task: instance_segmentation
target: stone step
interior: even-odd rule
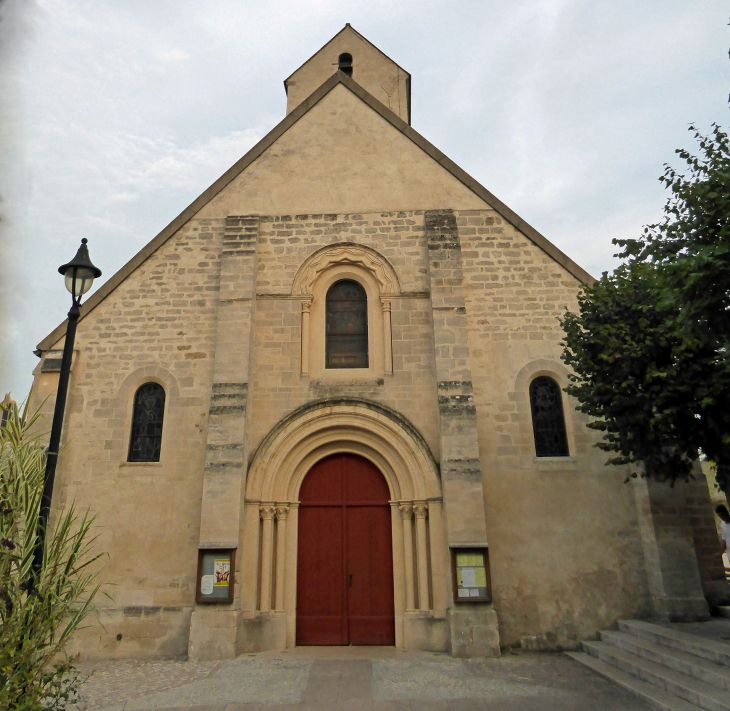
[[[700,680],[717,688],[730,692],[730,668],[686,652],[660,645],[640,637],[622,632],[608,631],[601,631],[600,636],[602,641],[669,668]]]
[[[730,694],[700,680],[638,656],[632,653],[603,642],[583,642],[582,646],[585,651],[604,662],[668,692],[707,711],[730,711]]]
[[[698,656],[716,663],[730,667],[730,644],[693,635],[660,625],[638,620],[625,620],[618,623],[619,631],[640,637],[649,641]]]
[[[651,707],[660,711],[702,711],[701,707],[679,698],[668,692],[631,675],[586,653],[580,652],[565,652],[570,657],[644,700]]]

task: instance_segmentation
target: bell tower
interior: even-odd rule
[[[338,70],[346,74],[402,119],[410,124],[410,74],[394,62],[355,30],[347,23],[343,29],[284,81],[287,98],[287,115]]]

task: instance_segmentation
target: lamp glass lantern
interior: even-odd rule
[[[90,259],[87,244],[87,239],[84,238],[81,245],[78,250],[76,255],[72,261],[59,267],[58,271],[65,277],[65,285],[67,289],[72,295],[74,302],[77,302],[83,294],[87,293],[91,287],[95,278],[101,276],[101,270],[94,266]]]

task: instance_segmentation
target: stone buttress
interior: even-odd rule
[[[448,547],[487,545],[484,498],[479,457],[476,410],[473,394],[467,335],[467,323],[462,274],[461,250],[456,218],[452,210],[434,210],[425,212],[425,229],[429,255],[430,287],[440,423],[440,462],[445,514]],[[452,589],[450,613],[451,652],[455,656],[499,656],[499,637],[496,613],[490,604],[460,604],[454,601],[455,593]]]
[[[240,541],[242,500],[244,495],[247,455],[247,404],[249,392],[250,357],[255,301],[256,249],[259,217],[229,217],[226,221],[221,257],[219,302],[217,320],[214,377],[211,392],[201,511],[200,549],[231,548],[238,550],[236,568],[240,569]],[[191,623],[189,650],[190,659],[235,657],[239,611],[237,603],[232,606],[196,606]]]

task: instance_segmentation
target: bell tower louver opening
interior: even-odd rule
[[[348,24],[343,29],[284,81],[287,98],[287,114],[291,112],[337,72],[341,71],[410,125],[410,74],[392,60]],[[355,63],[358,69],[354,73]]]
[[[339,70],[351,77],[352,77],[353,73],[353,59],[351,53],[340,53],[338,60],[338,64]]]

